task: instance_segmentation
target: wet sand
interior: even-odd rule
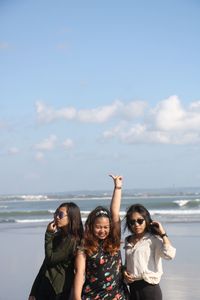
[[[45,225],[29,225],[17,224],[0,224],[1,251],[0,259],[1,271],[1,287],[0,300],[27,300],[34,279],[40,267],[44,257],[44,234],[46,229]],[[200,290],[199,268],[200,266],[199,254],[200,248],[200,223],[168,223],[164,225],[170,238],[177,250],[176,258],[172,261],[163,261],[164,273],[161,282],[161,286],[163,294],[163,300],[189,300],[187,299],[199,300]]]

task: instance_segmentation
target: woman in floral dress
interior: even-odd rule
[[[120,209],[121,197],[122,177],[110,175],[113,179],[114,183],[114,189],[110,207],[110,211],[104,207],[99,206],[90,213],[86,221],[84,239],[82,247],[78,251],[75,264],[76,274],[75,272],[74,291],[74,300],[123,300],[127,299],[127,291],[122,278],[122,263],[120,249],[120,240],[121,236],[119,211]]]

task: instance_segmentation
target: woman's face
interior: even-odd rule
[[[69,222],[67,211],[66,207],[61,207],[57,209],[54,215],[54,220],[57,227],[60,228],[67,226]]]
[[[136,234],[143,234],[145,232],[146,228],[146,222],[144,218],[140,213],[136,212],[133,212],[131,216],[129,222],[132,229],[132,232]]]
[[[95,219],[93,232],[95,237],[97,237],[99,239],[103,240],[107,238],[110,232],[110,223],[109,218],[105,217],[99,217]]]

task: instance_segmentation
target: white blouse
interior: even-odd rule
[[[160,280],[163,273],[162,262],[162,258],[170,260],[175,257],[176,250],[173,246],[163,243],[163,241],[160,237],[153,235],[149,233],[146,233],[141,240],[140,240],[134,245],[128,242],[126,237],[125,244],[125,259],[126,269],[129,273],[133,274],[136,280],[142,280],[142,279],[151,284],[159,284]]]

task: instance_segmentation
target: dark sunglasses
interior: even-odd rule
[[[134,226],[137,222],[137,224],[142,225],[145,220],[141,218],[139,219],[133,220],[135,219],[129,220],[129,224],[132,226]]]
[[[54,214],[54,218],[58,218],[57,217],[60,219],[62,219],[68,215],[66,214],[62,211],[56,211]]]

